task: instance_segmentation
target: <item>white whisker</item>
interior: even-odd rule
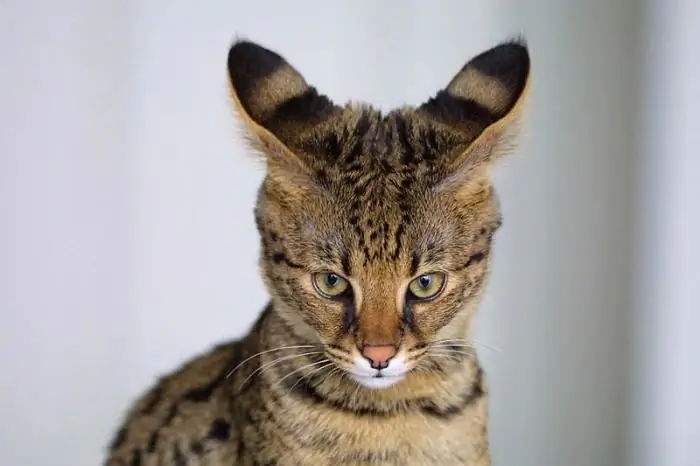
[[[314,352],[309,352],[298,354],[291,355],[275,359],[265,364],[258,368],[246,377],[239,387],[239,390],[244,386],[247,381],[257,374],[262,373],[266,369],[286,360],[292,359],[305,356],[319,354],[323,353],[319,351]]]
[[[323,359],[323,360],[304,365],[290,372],[278,380],[275,384],[275,385],[279,386],[283,380],[294,374],[304,370],[308,368],[316,366],[320,364],[328,363],[329,361],[327,359]]]
[[[502,353],[502,350],[498,347],[491,345],[487,344],[477,340],[472,340],[477,344],[483,346],[483,347],[495,352],[500,353]]]
[[[455,353],[430,353],[431,358],[432,357],[441,357],[449,359],[453,361],[458,361],[460,360]]]
[[[297,384],[302,380],[309,377],[314,374],[332,365],[333,365],[333,363],[327,360],[325,360],[326,364],[322,366],[311,371],[310,373],[306,374],[302,374],[302,376],[298,378],[296,382],[291,386],[287,393],[288,394],[292,391]],[[304,366],[307,367],[309,366]]]
[[[493,351],[497,353],[501,353],[502,351],[500,348],[487,344],[475,339],[471,341],[463,338],[454,338],[452,339],[443,339],[432,342],[429,346],[434,347],[443,347],[447,346],[464,347],[469,347],[474,348],[478,345],[487,349]]]
[[[284,350],[289,349],[314,348],[317,346],[312,345],[297,345],[295,346],[288,346],[275,348],[262,351],[251,356],[245,359],[228,372],[225,378],[227,379],[237,370],[243,365],[254,358],[271,352]]]
[[[339,371],[343,370],[342,369],[341,367],[337,367],[332,370],[331,370],[324,380],[320,383],[323,384],[331,377]]]

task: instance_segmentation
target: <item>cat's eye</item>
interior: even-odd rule
[[[349,282],[344,278],[334,273],[328,272],[323,272],[321,273],[316,273],[312,275],[312,282],[314,287],[319,294],[330,299],[338,297],[342,295],[348,291],[350,287]]]
[[[442,273],[436,272],[434,273],[424,274],[411,281],[408,286],[408,291],[411,298],[419,300],[428,300],[437,297],[443,290],[446,283],[446,275]]]

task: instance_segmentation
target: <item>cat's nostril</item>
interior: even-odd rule
[[[389,366],[389,361],[395,356],[397,351],[395,345],[366,345],[361,349],[361,354],[369,361],[372,368],[379,370],[384,369]]]

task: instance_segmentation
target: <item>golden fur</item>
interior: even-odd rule
[[[131,407],[111,446],[105,465],[403,465],[490,465],[487,388],[483,372],[470,343],[470,323],[488,278],[492,237],[502,222],[489,171],[494,161],[514,147],[520,113],[529,86],[530,64],[527,48],[521,40],[501,44],[473,58],[437,95],[418,107],[404,107],[385,114],[365,105],[338,106],[307,84],[302,75],[276,53],[247,41],[237,41],[230,49],[228,65],[232,99],[253,146],[264,159],[268,173],[259,191],[256,218],[262,246],[260,269],[272,299],[246,338],[216,347],[162,378]],[[364,347],[392,347],[407,370],[396,382],[376,389],[351,376]],[[447,276],[443,290],[433,299],[418,300],[406,290],[411,280],[435,272]],[[314,284],[314,273],[334,273],[349,283],[348,291],[333,299],[321,295]]]

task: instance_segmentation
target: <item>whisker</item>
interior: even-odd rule
[[[342,369],[341,367],[337,367],[332,370],[331,370],[324,380],[320,383],[323,384],[331,377],[339,371],[343,370]]]
[[[314,348],[318,346],[310,345],[296,345],[294,346],[288,346],[275,348],[262,351],[251,356],[247,358],[242,361],[227,373],[225,379],[227,379],[237,370],[243,365],[254,358],[271,352],[284,350],[289,349]]]
[[[452,338],[448,339],[441,339],[430,342],[433,344],[441,343],[454,342],[458,342],[469,343],[471,342],[467,339],[463,338]]]
[[[244,386],[247,381],[257,374],[261,373],[266,369],[275,365],[279,363],[287,360],[310,355],[319,354],[323,353],[319,351],[314,352],[309,352],[298,354],[291,355],[275,359],[261,366],[254,371],[246,377],[239,387],[239,390]]]
[[[472,340],[479,345],[483,346],[484,348],[488,349],[497,353],[502,353],[502,349],[501,349],[498,347],[491,345],[487,344],[477,340]]]
[[[429,352],[428,357],[437,356],[451,356],[456,360],[464,360],[465,357],[469,355],[468,353],[452,352],[433,352],[435,353],[430,353]]]
[[[473,347],[455,346],[444,346],[442,347],[434,347],[430,348],[427,352],[428,353],[435,351],[448,351],[461,352],[465,354],[467,354],[472,353]]]
[[[442,353],[454,353],[467,355],[469,354],[473,354],[471,348],[466,349],[462,348],[450,348],[447,347],[443,348],[432,348],[429,352],[428,350],[427,354]]]
[[[432,347],[427,351],[438,350],[451,350],[449,349],[472,350],[476,348],[474,346],[462,345],[442,345],[438,346],[434,346]]]
[[[446,342],[444,343],[436,343],[429,346],[430,347],[442,347],[446,346],[465,347],[474,347],[475,345],[471,343],[450,342]]]
[[[469,347],[476,348],[476,345],[479,345],[489,350],[493,351],[497,353],[502,353],[501,349],[492,345],[487,344],[481,341],[474,339],[470,341],[466,339],[462,338],[455,338],[451,339],[446,339],[436,340],[429,345],[434,347],[441,346],[456,346]]]
[[[425,365],[421,362],[418,362],[414,368],[420,372],[426,373],[430,375],[434,373],[435,371],[431,368]]]
[[[349,378],[347,372],[340,367],[338,367],[338,370],[331,374],[339,374],[340,380]],[[324,382],[331,376],[329,375],[330,376],[325,379],[324,378]]]
[[[458,361],[461,359],[457,357],[455,353],[435,353],[430,355],[436,357],[441,357],[449,359],[453,361]]]
[[[329,362],[327,359],[323,359],[323,360],[304,365],[290,372],[278,380],[275,385],[279,386],[283,380],[294,374],[304,370],[308,368]]]
[[[297,380],[288,391],[287,394],[289,394],[300,381],[305,379],[322,370],[334,364],[326,359],[327,364],[324,365],[319,368],[314,369],[314,370],[307,374],[302,374],[302,376],[297,379]]]
[[[352,400],[352,404],[355,408],[357,405],[357,397],[359,393],[362,386],[359,382],[355,381],[355,382],[357,386],[351,398]]]

